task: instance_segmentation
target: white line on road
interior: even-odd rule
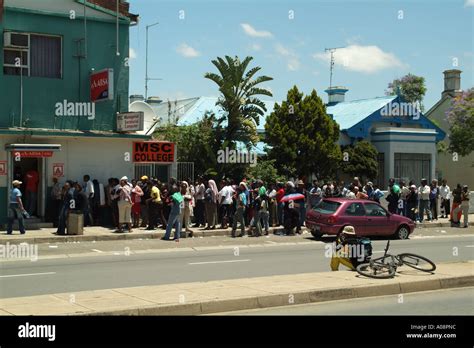
[[[25,274],[7,275],[4,275],[0,276],[0,278],[15,277],[31,276],[44,275],[56,274],[56,272],[47,272],[43,273],[39,273]]]
[[[468,245],[464,247],[472,247],[470,248],[474,247],[474,245]]]
[[[218,261],[200,262],[192,263],[188,263],[188,265],[192,265],[209,264],[227,263],[242,262],[246,262],[251,260],[249,259],[245,259],[241,260],[236,260]]]
[[[98,253],[102,253],[103,251],[96,249],[91,249],[91,251],[98,252]]]

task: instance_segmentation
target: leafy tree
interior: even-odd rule
[[[341,167],[342,171],[352,176],[357,176],[365,178],[374,179],[378,176],[378,151],[370,142],[363,140],[349,146],[343,147],[343,160],[341,163]]]
[[[275,167],[275,160],[262,160],[257,162],[256,166],[252,167],[248,167],[246,175],[249,179],[260,179],[267,183],[273,183],[284,180],[284,177],[279,175],[277,170]]]
[[[335,172],[341,157],[340,148],[337,144],[339,136],[339,125],[327,115],[325,106],[314,89],[310,95],[304,96],[295,85],[287,94],[287,100],[275,105],[274,110],[267,118],[265,126],[266,134],[266,142],[270,145],[269,158],[275,160],[275,164],[280,173],[292,177],[315,174],[319,177],[326,177]]]
[[[449,150],[452,154],[455,152],[462,156],[466,156],[474,151],[474,88],[465,91],[458,97],[454,98],[452,106],[447,112],[447,120],[450,126],[450,141]]]
[[[217,103],[225,112],[226,116],[227,125],[224,136],[225,145],[231,148],[235,148],[235,141],[241,141],[248,145],[257,143],[259,139],[256,128],[259,122],[259,116],[263,116],[266,111],[265,104],[256,96],[260,95],[264,95],[272,97],[272,93],[268,90],[257,86],[260,84],[272,80],[272,77],[264,76],[255,77],[255,75],[261,68],[257,66],[247,70],[248,67],[253,58],[248,56],[241,62],[238,57],[232,58],[226,55],[224,59],[219,57],[211,61],[220,73],[205,73],[205,78],[212,80],[218,85],[221,95]]]
[[[422,102],[426,92],[425,81],[425,77],[418,76],[410,73],[400,78],[396,79],[389,83],[386,91],[386,95],[395,95],[399,94],[406,102],[413,103],[419,103],[422,111],[424,111],[424,107]]]

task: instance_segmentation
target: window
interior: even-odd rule
[[[394,156],[395,178],[399,180],[404,179],[407,183],[411,180],[417,183],[421,181],[422,178],[426,178],[430,183],[431,179],[430,171],[431,163],[431,155],[427,154],[395,153]]]
[[[327,214],[332,214],[337,211],[337,210],[341,204],[342,203],[332,201],[324,200],[318,205],[318,206],[314,208],[314,210],[320,213]]]
[[[5,75],[21,75],[35,77],[62,78],[62,41],[60,36],[51,36],[36,34],[4,32],[4,66],[3,70]]]
[[[345,215],[352,216],[364,216],[365,214],[365,210],[362,204],[363,203],[353,203],[349,205],[345,211]]]
[[[376,204],[372,203],[367,203],[366,202],[365,207],[367,214],[367,216],[387,216],[387,212],[380,206]]]

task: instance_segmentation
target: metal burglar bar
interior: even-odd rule
[[[150,177],[155,177],[162,182],[167,182],[169,179],[169,165],[157,164],[153,163],[151,164],[135,164],[134,177],[139,180],[143,175]]]
[[[194,162],[179,162],[177,168],[177,180],[182,181],[182,180],[186,181],[190,178],[194,183]]]

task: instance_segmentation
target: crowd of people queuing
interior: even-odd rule
[[[127,231],[132,233],[132,228],[142,227],[148,230],[165,229],[164,240],[169,240],[174,227],[174,239],[178,241],[181,236],[193,236],[193,228],[201,228],[207,230],[232,228],[232,237],[268,235],[270,227],[283,226],[283,230],[279,234],[293,235],[301,232],[305,222],[306,210],[316,207],[323,198],[332,197],[344,197],[350,199],[365,199],[379,202],[383,199],[387,200],[389,212],[406,216],[414,221],[423,222],[425,217],[430,221],[450,216],[452,226],[461,227],[461,214],[464,215],[463,227],[468,227],[469,193],[468,187],[458,184],[452,192],[445,179],[439,186],[437,180],[433,180],[429,186],[427,179],[422,179],[418,188],[412,180],[407,184],[401,179],[397,184],[393,178],[389,179],[387,197],[378,186],[369,181],[364,184],[356,176],[349,185],[342,181],[313,181],[312,185],[306,185],[302,180],[265,183],[261,180],[248,180],[244,178],[238,183],[230,179],[223,179],[218,182],[200,177],[196,180],[179,181],[172,177],[167,183],[145,175],[137,179],[130,180],[125,176],[120,179],[111,177],[105,187],[96,180],[91,180],[90,175],[84,175],[82,183],[67,180],[62,187],[55,177],[51,193],[50,214],[59,234],[65,234],[68,214],[72,211],[81,212],[84,216],[84,225],[111,225],[119,232]],[[15,218],[21,219],[21,210],[16,205],[20,194],[18,188],[11,200],[12,212]],[[284,199],[294,194],[295,199]],[[237,236],[237,228],[240,232]]]

